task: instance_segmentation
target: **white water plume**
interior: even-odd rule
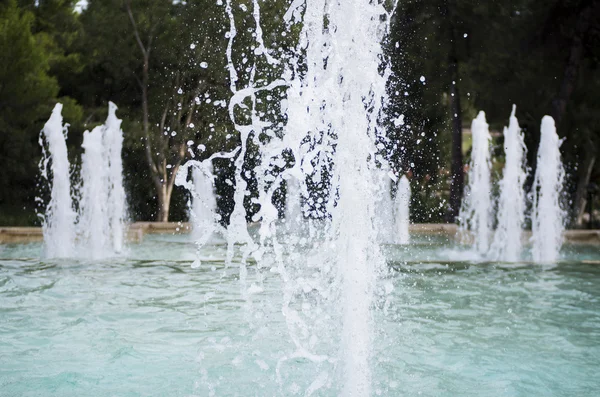
[[[214,190],[212,162],[204,162],[202,168],[198,167],[193,168],[192,173],[192,177],[194,188],[194,194],[192,195],[191,206],[192,234],[194,241],[200,241],[200,244],[204,244],[210,240],[216,228],[217,220],[217,210],[216,199]]]
[[[558,261],[563,240],[563,233],[565,226],[565,213],[561,207],[560,202],[562,194],[565,174],[561,160],[560,149],[561,141],[557,134],[554,119],[549,116],[544,116],[541,125],[541,136],[537,156],[537,164],[533,188],[532,239],[533,245],[532,249],[533,261],[540,263],[553,263]]]
[[[465,191],[460,216],[460,226],[463,236],[469,234],[474,241],[475,249],[481,254],[487,254],[490,244],[492,225],[492,218],[491,211],[492,207],[491,192],[491,161],[490,144],[491,138],[484,111],[480,111],[477,117],[473,120],[471,129],[472,137],[472,148],[468,174],[468,185]]]
[[[121,153],[122,149],[123,133],[120,127],[122,121],[116,117],[117,106],[109,101],[109,110],[107,119],[104,125],[96,127],[91,131],[84,132],[81,178],[79,189],[80,194],[77,249],[81,256],[97,259],[110,256],[122,251],[124,238],[125,204],[126,199],[123,184]]]
[[[406,176],[402,176],[399,181],[395,200],[394,204],[396,212],[395,219],[395,239],[397,244],[408,244],[410,240],[409,230],[410,218],[410,207],[411,193],[410,182]]]
[[[378,191],[375,171],[381,162],[377,154],[376,137],[383,132],[377,121],[387,100],[386,83],[390,69],[381,64],[384,57],[380,42],[388,31],[391,14],[378,2],[351,0],[340,2],[313,0],[293,3],[284,19],[291,24],[303,21],[296,55],[282,63],[261,39],[259,1],[253,1],[255,53],[261,60],[261,65],[284,71],[275,79],[258,78],[259,70],[256,62],[244,68],[244,84],[233,60],[234,43],[238,34],[231,0],[225,0],[225,6],[229,19],[228,45],[226,53],[232,96],[229,102],[229,114],[242,143],[232,156],[236,170],[234,208],[227,231],[228,253],[227,264],[231,263],[235,245],[241,248],[240,281],[243,297],[251,304],[250,292],[261,289],[246,285],[246,273],[263,269],[279,274],[283,285],[283,311],[293,349],[279,358],[276,370],[277,381],[282,384],[287,375],[302,366],[313,365],[318,374],[304,386],[305,395],[313,395],[326,388],[338,390],[342,396],[369,396],[371,392],[372,307],[378,274],[385,268],[377,239],[375,196]],[[307,214],[322,220],[310,220],[306,236],[278,233],[278,211],[273,197],[284,183],[294,179],[306,202]],[[255,175],[258,195],[251,199],[259,208],[252,220],[261,221],[256,242],[248,232],[245,199],[249,194],[248,175]],[[281,99],[281,110],[287,120],[280,134],[273,133],[280,127],[264,117],[264,93]],[[248,171],[244,162],[251,142],[259,146],[259,165]],[[176,183],[194,189],[188,180],[189,168],[201,166],[193,160],[181,168]],[[257,261],[256,267],[247,267],[249,256]],[[292,376],[296,382],[302,382],[301,378]]]
[[[43,223],[44,247],[45,255],[50,258],[62,258],[72,256],[74,251],[76,213],[73,209],[73,203],[71,195],[70,170],[66,143],[67,125],[63,126],[61,111],[62,111],[62,104],[56,104],[49,119],[42,130],[43,136],[48,147],[44,154],[49,153],[42,161],[40,166],[43,177],[50,181],[51,187],[51,198],[46,208]],[[51,177],[48,173],[48,165],[49,161]],[[44,147],[43,141],[40,136],[40,144]]]
[[[394,203],[391,194],[391,186],[393,181],[390,175],[390,171],[386,170],[377,169],[375,173],[375,178],[378,190],[376,194],[375,193],[376,200],[375,204],[377,208],[375,219],[375,227],[378,232],[378,242],[386,244],[390,244],[395,242],[395,221],[394,212],[395,214]]]
[[[505,162],[502,179],[500,183],[500,193],[497,218],[498,222],[491,249],[491,257],[496,260],[515,262],[520,259],[522,247],[522,230],[524,226],[526,206],[525,181],[527,176],[526,167],[526,148],[523,134],[519,126],[516,116],[516,106],[513,107],[509,122],[509,126],[504,128],[504,140]]]
[[[108,117],[105,124],[84,132],[82,161],[80,178],[72,195],[69,171],[68,155],[65,140],[66,128],[62,128],[61,104],[57,104],[43,131],[52,163],[52,180],[51,199],[46,211],[44,226],[44,243],[46,254],[50,257],[68,257],[79,256],[87,258],[98,259],[122,252],[125,235],[125,205],[126,199],[123,184],[123,169],[121,156],[123,137],[121,122],[116,116],[116,106],[110,101]],[[76,215],[73,209],[73,195],[78,201],[79,213]],[[41,165],[42,175],[46,176],[47,159]]]
[[[291,230],[299,227],[302,223],[304,218],[302,210],[302,203],[301,184],[299,180],[293,177],[289,177],[286,182],[286,196],[285,217],[286,227]]]
[[[81,181],[81,198],[79,203],[80,211],[78,223],[78,250],[84,255],[93,259],[103,258],[108,249],[110,224],[108,214],[108,194],[107,183],[108,179],[107,172],[109,167],[108,160],[104,153],[103,140],[104,126],[99,126],[90,131],[85,131],[82,146],[85,150],[82,156]]]
[[[123,176],[122,150],[123,142],[123,132],[121,128],[122,120],[118,119],[116,115],[117,106],[113,102],[109,102],[109,110],[107,119],[105,125],[103,143],[106,155],[109,164],[107,172],[108,180],[108,208],[107,212],[109,221],[110,232],[112,239],[112,248],[116,254],[122,252],[125,238],[126,204],[126,196],[124,187]]]

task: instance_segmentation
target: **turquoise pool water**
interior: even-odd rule
[[[0,396],[303,396],[312,383],[327,376],[324,387],[315,391],[314,396],[335,396],[339,392],[335,362],[316,364],[305,359],[281,359],[294,349],[281,310],[281,279],[266,270],[249,269],[247,285],[252,285],[250,299],[244,299],[237,266],[224,267],[225,248],[220,244],[203,249],[204,264],[193,270],[194,248],[186,236],[147,236],[143,243],[131,246],[125,256],[99,262],[40,260],[41,245],[0,245]],[[596,396],[600,394],[600,269],[600,252],[596,246],[566,246],[563,261],[555,266],[486,263],[442,241],[423,238],[409,247],[387,247],[391,273],[384,282],[391,293],[376,306],[373,364],[373,396]],[[315,344],[335,339],[335,329]],[[335,349],[324,345],[319,350]]]

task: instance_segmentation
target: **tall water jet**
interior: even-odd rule
[[[533,197],[532,230],[532,253],[534,261],[540,263],[553,263],[558,260],[563,240],[563,233],[565,226],[565,213],[561,207],[560,202],[562,194],[565,174],[561,159],[560,150],[561,141],[557,134],[554,119],[549,116],[544,116],[541,125],[541,136],[537,156],[537,164],[532,193]]]
[[[96,127],[91,131],[85,131],[82,147],[84,151],[82,158],[81,179],[79,185],[79,194],[78,249],[82,255],[96,259],[109,256],[122,251],[124,239],[126,197],[123,185],[123,168],[121,155],[123,138],[123,132],[120,127],[122,121],[116,117],[117,106],[113,103],[109,102],[108,116],[104,125]]]
[[[400,178],[398,185],[396,196],[394,204],[395,208],[395,239],[397,244],[408,244],[410,239],[409,231],[410,217],[410,206],[411,192],[410,183],[407,177],[405,175]]]
[[[504,136],[505,163],[502,180],[500,182],[500,193],[497,220],[497,227],[491,249],[491,256],[496,260],[515,262],[520,259],[522,247],[522,230],[525,222],[526,198],[524,186],[527,175],[526,168],[526,148],[523,134],[519,126],[516,116],[516,106],[513,106],[508,128],[505,127],[503,132]]]
[[[109,109],[107,119],[105,123],[103,144],[108,162],[107,179],[108,177],[108,205],[107,212],[108,220],[111,232],[112,248],[116,253],[120,253],[123,249],[125,234],[126,206],[126,197],[123,180],[123,169],[122,156],[123,134],[121,127],[122,120],[118,119],[116,115],[117,106],[113,102],[109,102]]]
[[[271,81],[273,73],[267,73],[268,78],[257,77],[257,62],[245,69],[249,81],[239,89],[240,79],[232,53],[237,35],[244,33],[236,29],[231,0],[224,0],[229,21],[227,56],[232,97],[228,108],[230,117],[240,137],[241,147],[228,154],[236,168],[234,205],[227,231],[228,255],[226,262],[231,263],[235,243],[241,248],[240,281],[243,298],[249,303],[252,288],[246,285],[248,271],[268,270],[279,275],[282,281],[283,312],[294,350],[280,357],[275,371],[279,383],[290,361],[290,370],[313,363],[318,374],[305,390],[305,395],[313,395],[323,389],[339,386],[341,396],[369,396],[371,392],[372,305],[378,276],[385,268],[377,237],[375,197],[378,191],[375,171],[381,163],[377,158],[377,137],[386,134],[377,122],[387,99],[386,82],[391,70],[381,63],[385,58],[380,43],[388,31],[391,14],[380,3],[357,0],[330,2],[324,0],[294,1],[283,19],[290,24],[302,22],[299,44],[294,57],[286,57],[281,77]],[[310,223],[309,238],[284,244],[277,239],[278,210],[274,203],[274,195],[290,177],[297,178],[308,209],[322,221]],[[252,35],[255,45],[254,53],[264,67],[276,68],[283,61],[273,58],[275,52],[265,47],[260,26],[260,3],[256,0],[252,2],[256,28]],[[261,222],[256,241],[252,239],[247,228],[244,200],[248,195],[247,175],[256,175],[258,196],[251,199],[260,208],[252,219]],[[280,104],[288,123],[282,128],[268,119],[269,109],[263,98],[287,98]],[[248,152],[248,142],[260,142],[259,163],[250,174],[243,160]],[[199,162],[193,160],[180,169],[176,183],[191,188],[187,178],[189,166],[199,167]],[[246,259],[251,256],[257,260],[257,266],[246,267]],[[264,142],[257,140],[258,135],[265,137]]]
[[[286,182],[286,194],[285,217],[286,227],[291,230],[296,229],[301,224],[303,219],[302,205],[301,182],[296,178],[291,176]]]
[[[472,236],[476,250],[481,254],[486,254],[489,248],[492,226],[492,220],[491,211],[492,207],[491,192],[491,159],[490,144],[491,138],[484,111],[480,111],[477,117],[473,120],[471,129],[472,137],[472,149],[468,175],[469,182],[465,192],[460,215],[460,226],[463,236],[468,230]]]
[[[71,194],[70,171],[66,142],[67,127],[63,127],[61,111],[63,104],[56,104],[49,119],[42,130],[48,147],[48,156],[42,160],[41,167],[42,175],[51,183],[51,198],[47,206],[43,221],[44,249],[46,256],[51,258],[58,257],[68,257],[73,255],[75,236],[75,226],[76,214],[74,210]],[[51,178],[49,177],[47,168],[50,161]],[[43,141],[40,136],[40,143],[44,148]]]
[[[394,243],[395,239],[394,204],[391,194],[391,186],[393,181],[389,175],[391,173],[387,170],[376,169],[375,178],[377,185],[376,202],[375,204],[377,208],[375,219],[375,226],[378,232],[378,240],[382,243]]]
[[[84,151],[82,156],[81,179],[78,228],[78,248],[81,254],[92,259],[100,259],[108,253],[110,241],[110,224],[108,210],[109,195],[108,188],[108,178],[109,164],[105,152],[103,142],[104,126],[97,126],[91,132],[85,130],[82,147]]]
[[[371,392],[371,370],[370,366],[372,329],[370,309],[377,276],[384,263],[377,241],[377,231],[374,227],[375,207],[373,200],[376,189],[373,171],[376,167],[374,154],[377,150],[375,142],[378,131],[377,117],[382,108],[381,99],[385,97],[388,70],[382,74],[378,72],[383,54],[380,42],[388,28],[389,14],[378,2],[366,2],[358,0],[350,0],[341,2],[307,4],[304,23],[308,50],[313,50],[320,55],[309,61],[308,68],[313,69],[318,77],[316,91],[326,93],[318,123],[322,117],[329,128],[328,134],[335,140],[335,149],[333,157],[333,191],[340,195],[334,206],[334,199],[330,200],[329,210],[332,217],[332,229],[329,237],[336,248],[337,256],[335,263],[340,281],[340,304],[342,309],[341,352],[343,375],[342,396],[368,396]],[[327,47],[323,47],[323,31]],[[322,9],[327,9],[328,14],[323,16]],[[311,14],[309,21],[306,14]]]
[[[197,167],[192,170],[192,178],[194,187],[191,204],[191,214],[193,239],[197,242],[202,245],[209,241],[215,229],[217,220],[216,219],[216,201],[213,182],[212,165],[211,161],[205,161],[202,168]]]
[[[82,162],[80,179],[72,192],[70,184],[68,155],[65,141],[66,129],[62,127],[61,104],[57,104],[49,120],[44,127],[43,134],[48,144],[49,155],[40,165],[43,176],[47,178],[47,165],[51,160],[52,182],[51,199],[46,211],[44,223],[44,238],[47,255],[51,257],[61,257],[77,255],[97,259],[122,251],[124,238],[125,204],[126,199],[123,184],[121,150],[122,152],[123,133],[120,127],[121,121],[116,116],[116,106],[110,101],[108,117],[105,124],[84,132]],[[78,202],[78,215],[73,209],[73,196]],[[43,141],[39,141],[44,150]]]

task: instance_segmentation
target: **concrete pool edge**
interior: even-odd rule
[[[128,242],[141,242],[146,234],[185,234],[191,232],[191,225],[187,222],[136,222],[128,225],[127,238]],[[42,227],[0,227],[0,244],[15,244],[39,242],[43,241]],[[457,225],[453,224],[411,224],[409,229],[411,234],[416,235],[437,235],[446,236],[449,238],[455,238],[457,231]],[[565,231],[564,236],[566,242],[573,243],[600,245],[600,230],[573,229]],[[523,234],[523,240],[529,240],[531,232],[526,230]]]

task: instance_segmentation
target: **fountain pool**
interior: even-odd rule
[[[202,266],[193,270],[189,264],[196,259],[196,248],[189,236],[152,235],[117,258],[97,260],[41,260],[42,244],[0,245],[0,394],[8,396],[152,396],[292,396],[297,395],[338,396],[343,382],[338,363],[317,363],[301,358],[282,361],[283,357],[294,351],[282,313],[281,277],[250,263],[247,269],[248,300],[242,296],[236,254],[231,267],[225,268],[226,245],[206,245],[201,250]],[[393,396],[562,396],[566,395],[595,396],[600,387],[597,371],[600,365],[600,267],[592,262],[600,259],[597,247],[564,245],[561,261],[553,267],[529,264],[476,263],[468,252],[439,237],[412,236],[410,245],[386,245],[383,249],[390,272],[381,281],[389,292],[386,300],[374,300],[373,354],[371,358],[372,395]],[[335,329],[331,335],[322,334],[315,345],[335,339]],[[340,345],[322,343],[321,353]]]

